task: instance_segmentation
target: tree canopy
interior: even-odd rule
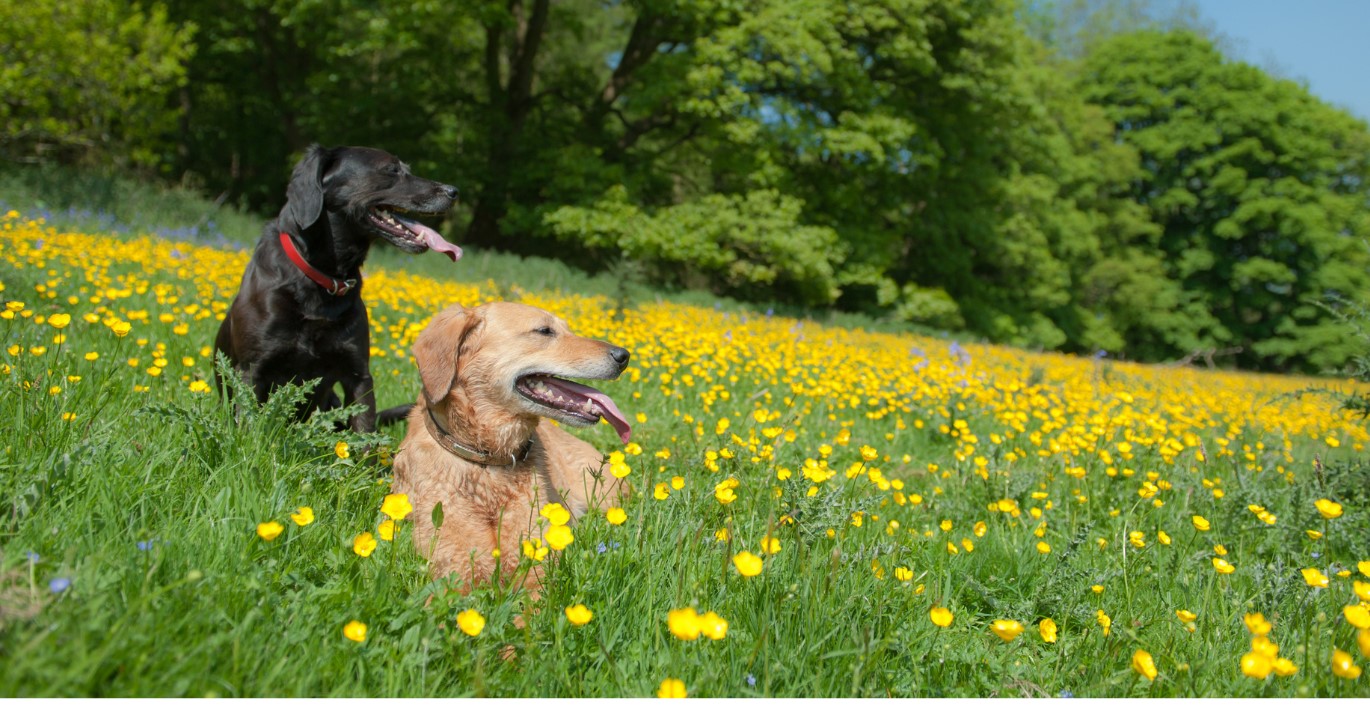
[[[1306,89],[1224,56],[1183,1],[1162,18],[1147,0],[1089,0],[1021,5],[1011,0],[565,0],[381,3],[352,0],[171,0],[132,12],[167,49],[125,115],[148,115],[123,137],[167,175],[266,212],[279,207],[290,165],[309,143],[375,145],[397,153],[423,172],[460,186],[464,204],[447,227],[475,246],[561,255],[589,269],[632,261],[659,283],[703,288],[758,301],[847,309],[1027,346],[1159,360],[1207,355],[1250,368],[1318,370],[1343,364],[1351,355],[1343,327],[1317,301],[1370,296],[1364,240],[1370,233],[1369,132],[1364,122],[1311,96]],[[55,91],[71,85],[69,57],[41,80]],[[35,23],[28,5],[6,4],[4,20]],[[20,130],[7,123],[2,138],[11,147]],[[78,115],[79,95],[63,108]]]

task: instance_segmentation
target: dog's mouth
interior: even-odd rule
[[[531,374],[520,377],[515,384],[516,391],[525,398],[560,415],[554,418],[574,424],[593,425],[602,418],[614,428],[624,443],[629,441],[632,428],[609,396],[591,387],[547,374]]]
[[[415,219],[399,216],[403,214],[419,214],[408,210],[383,204],[367,211],[369,225],[397,247],[412,253],[419,253],[430,249],[448,255],[454,262],[462,256],[462,251],[459,247],[448,242],[438,233]]]

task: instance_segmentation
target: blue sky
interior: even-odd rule
[[[1195,4],[1217,32],[1230,40],[1235,50],[1232,57],[1276,72],[1280,76],[1305,83],[1311,92],[1328,102],[1346,109],[1364,120],[1370,120],[1370,0],[1196,0]]]

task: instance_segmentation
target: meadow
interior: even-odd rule
[[[624,377],[603,387],[635,422],[628,446],[604,426],[577,432],[610,457],[635,490],[618,515],[583,517],[565,549],[521,565],[544,565],[545,593],[534,605],[507,579],[462,596],[431,578],[412,546],[402,504],[387,499],[390,457],[404,430],[394,426],[375,439],[336,432],[329,421],[289,422],[289,393],[238,413],[215,393],[212,340],[248,257],[239,247],[66,229],[11,211],[0,217],[0,610],[0,695],[363,696],[1370,696],[1370,502],[1364,458],[1370,431],[1320,390],[1356,391],[1357,384],[1043,354],[590,289],[528,269],[480,279],[479,260],[380,259],[366,272],[379,406],[411,400],[419,385],[408,349],[431,315],[450,304],[516,298],[564,316],[576,331],[632,350]]]

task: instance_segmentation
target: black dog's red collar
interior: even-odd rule
[[[356,288],[358,281],[354,279],[340,280],[327,275],[310,265],[298,251],[288,233],[280,232],[280,241],[282,248],[289,259],[309,278],[320,286],[332,296],[342,296]]]

